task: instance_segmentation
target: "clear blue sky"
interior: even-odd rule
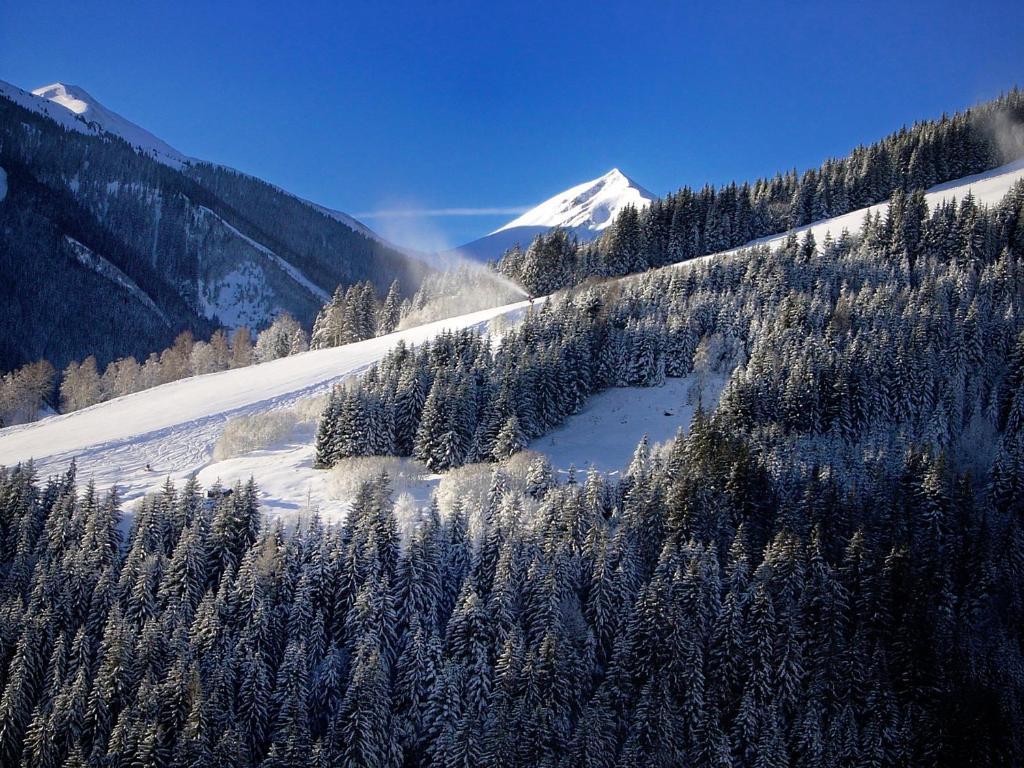
[[[7,1],[0,5],[0,78],[29,89],[58,80],[77,85],[187,154],[237,167],[326,205],[353,212],[403,207],[430,209],[526,206],[616,166],[655,193],[687,185],[749,179],[790,167],[804,168],[884,135],[903,123],[962,108],[1024,81],[1024,2],[839,3],[577,3],[175,2]],[[453,245],[487,232],[510,218],[506,215],[435,217],[424,223]]]

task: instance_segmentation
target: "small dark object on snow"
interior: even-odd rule
[[[151,465],[148,463],[147,463],[144,468],[146,472],[151,472],[152,470]]]
[[[670,416],[674,416],[674,413],[666,410],[665,412],[664,410],[664,416],[668,417]]]
[[[233,489],[212,488],[207,491],[207,498],[210,499],[226,498],[231,496],[233,492]]]

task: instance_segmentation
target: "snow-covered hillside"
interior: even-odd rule
[[[118,484],[127,500],[156,488],[168,476],[180,480],[211,465],[213,449],[229,418],[287,407],[304,398],[327,391],[334,383],[358,372],[381,358],[400,340],[410,344],[423,343],[443,330],[478,326],[494,318],[523,310],[529,302],[521,302],[432,323],[382,337],[335,348],[307,352],[256,366],[189,378],[105,402],[73,413],[0,430],[0,465],[10,466],[33,458],[41,475],[63,471],[72,458],[77,460],[81,477],[94,479],[100,488]],[[308,445],[296,461],[311,466],[312,450]],[[252,473],[259,467],[232,463],[236,472]],[[300,499],[283,499],[284,503],[294,507]],[[202,473],[205,481],[209,476],[215,468]]]
[[[654,197],[615,167],[599,178],[577,185],[550,198],[484,237],[456,249],[456,253],[469,258],[484,261],[500,257],[504,251],[518,243],[525,248],[536,235],[556,227],[569,230],[581,240],[593,239],[609,226],[624,207],[631,205],[639,209],[647,206]]]
[[[87,134],[98,134],[102,130],[97,126],[88,123],[66,107],[57,103],[41,97],[0,79],[0,95],[29,110],[45,116],[69,130]]]
[[[705,409],[715,406],[726,380],[722,375],[711,375],[698,390],[696,374],[682,379],[669,379],[660,387],[630,387],[607,390],[592,397],[581,412],[572,416],[557,430],[530,443],[527,450],[546,455],[557,474],[565,477],[573,467],[582,475],[591,468],[614,475],[626,468],[639,441],[646,435],[652,447],[672,439],[680,428],[689,427],[696,409],[697,391]],[[326,517],[334,518],[345,513],[349,499],[336,488],[336,473],[315,469],[315,425],[299,424],[289,437],[266,448],[218,461],[213,460],[196,474],[203,488],[220,481],[226,487],[253,477],[258,480],[263,510],[271,516],[286,516],[316,508]],[[426,505],[444,475],[426,474],[414,488],[403,487],[404,492],[412,492],[418,504]]]

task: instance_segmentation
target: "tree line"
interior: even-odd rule
[[[180,333],[171,346],[158,353],[154,351],[142,364],[131,356],[113,360],[102,370],[93,354],[80,362],[72,360],[59,375],[45,359],[8,372],[0,381],[0,427],[34,421],[47,407],[67,413],[114,398],[185,378],[267,362],[311,349],[335,346],[389,333],[396,328],[402,306],[397,280],[383,301],[369,282],[356,283],[344,291],[340,286],[318,315],[310,337],[295,318],[286,312],[278,315],[270,325],[255,335],[246,325],[233,330],[217,329],[207,341],[196,340],[190,330]]]
[[[170,347],[151,354],[141,363],[132,356],[115,359],[102,368],[93,354],[80,361],[73,360],[58,374],[45,359],[20,367],[0,378],[0,427],[34,421],[48,409],[65,413],[127,394],[185,378],[266,362],[313,349],[324,349],[386,335],[399,329],[521,298],[521,293],[499,281],[484,267],[466,266],[427,277],[412,296],[403,298],[398,282],[394,280],[383,297],[369,281],[355,283],[344,289],[340,285],[318,313],[309,333],[287,311],[278,315],[271,324],[256,334],[245,325],[232,330],[216,329],[208,341],[196,340],[190,331],[181,332]]]

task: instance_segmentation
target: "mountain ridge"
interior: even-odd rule
[[[100,362],[128,355],[143,356],[169,345],[178,331],[189,330],[202,338],[216,325],[261,327],[285,310],[308,326],[335,287],[370,280],[383,293],[395,278],[408,295],[430,269],[408,252],[391,245],[353,218],[303,199],[257,177],[188,156],[97,101],[84,88],[56,83],[29,92],[0,80],[0,164],[6,181],[4,205],[0,207],[0,271],[5,277],[0,294],[8,300],[0,319],[11,332],[0,344],[0,370],[45,357],[58,366],[94,353]],[[73,242],[80,245],[114,269],[89,269]],[[157,319],[142,296],[149,297],[172,321],[171,328]]]
[[[217,166],[236,173],[256,179],[338,221],[346,226],[395,250],[403,250],[415,256],[415,252],[392,243],[365,224],[349,214],[314,202],[261,178],[226,165],[186,155],[139,125],[108,108],[80,86],[58,82],[46,86],[42,86],[27,93],[70,112],[76,121],[93,128],[121,138],[159,162],[178,168],[185,164],[205,164]],[[10,96],[4,90],[18,88],[0,79],[0,94]],[[37,106],[27,102],[28,109]]]
[[[167,143],[142,127],[103,105],[80,86],[57,82],[31,90],[31,95],[38,97],[67,110],[87,125],[91,125],[102,131],[119,136],[137,149],[152,155],[155,160],[177,168],[190,159]]]

